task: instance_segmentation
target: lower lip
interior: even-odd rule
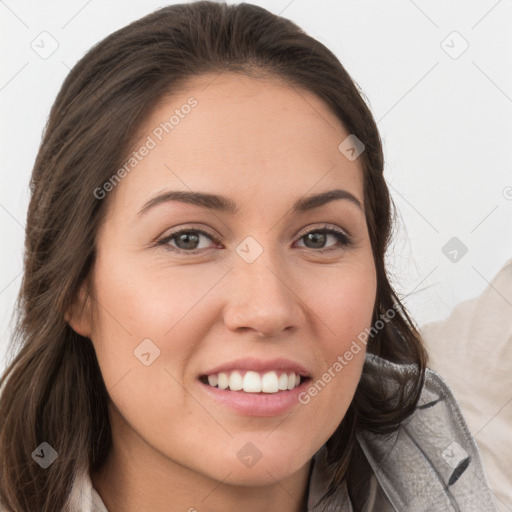
[[[209,396],[222,405],[226,406],[238,413],[249,416],[269,417],[278,416],[288,411],[294,406],[300,403],[298,397],[301,392],[305,391],[309,383],[310,379],[305,379],[300,385],[292,390],[280,391],[276,393],[248,393],[241,391],[232,391],[210,386],[198,380],[200,385]]]

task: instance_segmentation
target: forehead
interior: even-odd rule
[[[139,206],[152,195],[166,189],[193,190],[220,193],[245,203],[260,199],[273,202],[341,186],[363,201],[361,160],[350,161],[337,147],[350,135],[325,102],[311,92],[291,86],[276,78],[253,78],[240,74],[222,72],[195,77],[171,95],[162,98],[137,131],[138,138],[127,158],[132,157],[132,166],[115,191],[117,206],[124,209]],[[135,161],[132,151],[139,153]],[[140,151],[145,145],[149,150]]]

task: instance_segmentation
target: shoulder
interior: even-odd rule
[[[472,510],[484,512],[497,510],[487,484],[478,449],[468,429],[459,407],[449,387],[436,372],[427,369],[420,399],[415,412],[392,434],[377,434],[367,431],[360,431],[357,435],[358,441],[372,469],[382,491],[397,510],[418,512],[432,510],[433,505],[436,510]],[[406,367],[369,355],[366,362],[375,367],[382,366],[388,375],[403,372]]]

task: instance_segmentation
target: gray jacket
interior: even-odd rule
[[[368,500],[364,512],[498,512],[492,494],[487,484],[478,449],[469,431],[454,397],[446,383],[433,370],[427,370],[423,391],[416,412],[392,435],[377,435],[363,430],[357,434],[357,440],[373,471],[368,490]],[[308,512],[316,512],[320,510],[316,505],[325,492],[329,474],[325,460],[326,450],[324,445],[315,455],[309,485]],[[76,481],[73,494],[76,512],[108,512],[101,499],[92,487],[88,474]],[[338,489],[334,500],[335,504],[324,512],[354,512],[345,485]],[[365,363],[372,366],[383,365],[390,370],[400,372],[401,366],[367,354]]]

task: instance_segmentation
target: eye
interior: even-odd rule
[[[317,252],[325,252],[333,250],[337,250],[348,247],[352,245],[352,241],[348,234],[335,226],[329,228],[326,224],[324,227],[308,231],[308,232],[300,237],[300,240],[304,239],[304,240],[313,245],[308,248],[321,249]],[[329,236],[333,237],[339,244],[339,247],[333,247],[325,249],[324,246]]]
[[[167,250],[172,250],[179,253],[193,253],[197,250],[206,248],[200,244],[201,238],[206,238],[217,243],[219,243],[217,239],[212,235],[202,230],[189,228],[191,229],[183,229],[170,234],[159,240],[158,240],[157,244],[167,246]],[[175,245],[171,245],[171,241],[175,243]]]

